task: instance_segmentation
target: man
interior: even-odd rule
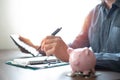
[[[56,36],[48,36],[42,40],[42,42],[40,48],[38,48],[39,51],[43,51],[48,55],[54,54],[55,56],[63,61],[65,61],[67,62],[69,58],[69,56],[67,53],[67,48],[70,47],[75,49],[76,48],[91,47],[96,56],[97,60],[96,68],[106,68],[111,70],[120,72],[120,0],[103,0],[100,5],[99,3],[89,14],[86,18],[85,23],[84,23],[82,31],[80,33],[72,43],[68,45],[60,38],[62,37]]]

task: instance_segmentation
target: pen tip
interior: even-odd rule
[[[62,27],[58,28],[61,29],[62,29]]]

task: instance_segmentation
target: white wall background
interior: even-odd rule
[[[17,33],[25,36],[26,37],[30,38],[34,43],[39,44],[42,38],[54,31],[56,28],[60,27],[64,28],[59,33],[58,35],[62,37],[65,42],[68,43],[73,40],[73,39],[79,32],[83,23],[84,19],[86,15],[96,4],[100,2],[99,0],[0,0],[0,49],[17,49],[17,48],[10,38],[9,35],[12,34]]]

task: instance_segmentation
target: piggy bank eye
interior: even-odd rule
[[[81,56],[79,53],[79,58]]]
[[[90,51],[88,51],[87,55],[90,55]]]

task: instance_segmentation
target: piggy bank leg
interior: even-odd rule
[[[67,74],[67,76],[74,77],[76,76],[76,71],[72,71],[72,72]]]
[[[95,76],[95,69],[93,69],[95,68],[91,69],[91,73],[90,74],[91,76]]]
[[[91,71],[92,70],[88,70],[83,72],[83,77],[88,78],[90,77]]]
[[[94,75],[95,73],[95,69],[94,68],[91,70]]]
[[[78,71],[77,73],[77,71],[72,71],[71,73],[71,77],[77,76]]]
[[[95,76],[95,69],[93,67],[93,69],[86,71],[83,72],[83,76],[86,78],[92,77]]]

